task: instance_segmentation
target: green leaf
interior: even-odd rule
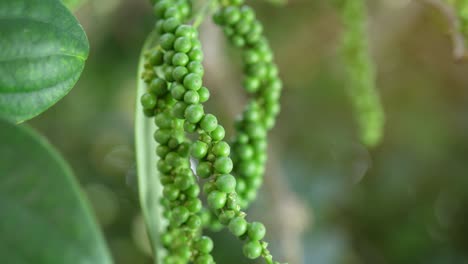
[[[77,9],[85,2],[87,1],[85,0],[62,0],[62,1],[68,8],[72,10],[72,11]]]
[[[154,41],[157,36],[153,34],[148,37],[144,45],[139,64],[138,75],[136,103],[135,130],[136,151],[137,165],[138,183],[140,202],[147,229],[148,235],[152,245],[152,249],[154,256],[154,264],[162,263],[162,247],[160,244],[160,234],[164,229],[166,224],[162,216],[162,208],[160,205],[160,199],[162,196],[162,188],[159,179],[159,173],[156,166],[159,157],[155,154],[156,144],[153,138],[153,134],[156,129],[156,125],[152,119],[146,117],[143,113],[143,109],[140,102],[140,98],[146,90],[146,83],[141,79],[144,69],[144,54]]]
[[[0,119],[0,135],[2,139],[0,150],[0,253],[2,263],[17,264],[31,263],[42,264],[92,264],[96,263],[105,264],[112,263],[102,236],[99,231],[75,179],[69,167],[58,153],[39,135],[25,126],[17,126],[6,121]]]
[[[59,0],[0,0],[0,115],[16,122],[21,122],[29,119],[43,112],[65,96],[77,82],[82,71],[89,52],[89,45],[86,35],[79,23],[66,7]]]

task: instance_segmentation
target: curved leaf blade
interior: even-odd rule
[[[162,216],[162,208],[160,205],[160,199],[162,196],[162,187],[159,180],[159,173],[156,166],[159,157],[154,153],[157,146],[153,138],[153,134],[156,129],[156,125],[152,119],[146,117],[143,113],[143,109],[140,102],[140,97],[146,92],[146,84],[141,78],[144,68],[144,54],[156,37],[153,33],[148,38],[144,45],[140,59],[138,71],[135,123],[135,134],[138,182],[139,195],[142,212],[146,225],[149,238],[151,242],[154,259],[154,264],[162,263],[162,247],[160,244],[160,233],[165,229],[165,223]]]
[[[59,0],[1,0],[0,6],[0,115],[16,122],[22,122],[38,115],[53,105],[67,94],[79,79],[89,52],[89,45],[85,32],[72,14]]]
[[[24,126],[16,126],[6,121],[0,119],[0,133],[2,140],[0,152],[0,255],[3,263],[17,264],[21,263],[56,264],[93,264],[97,263],[110,264],[111,260],[102,236],[91,214],[88,206],[69,167],[58,153],[42,138],[32,130]]]
[[[67,7],[73,11],[79,8],[86,0],[62,0],[62,1]]]

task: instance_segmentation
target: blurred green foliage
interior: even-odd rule
[[[285,84],[280,119],[272,134],[283,175],[290,187],[310,209],[309,224],[302,237],[304,263],[338,264],[345,263],[468,263],[468,198],[467,187],[468,133],[468,65],[453,63],[450,40],[446,35],[447,29],[439,26],[440,14],[414,1],[379,0],[369,2],[371,51],[377,67],[377,84],[387,118],[383,142],[373,150],[368,150],[360,142],[345,87],[346,80],[337,50],[341,32],[338,14],[329,1],[290,0],[287,6],[277,7],[263,1],[252,1],[265,25],[266,34],[270,38]],[[140,227],[141,223],[136,190],[133,133],[133,113],[137,64],[140,47],[153,25],[152,14],[146,0],[101,0],[87,2],[77,13],[90,39],[91,51],[87,65],[78,86],[57,105],[30,123],[48,137],[65,155],[91,198],[117,263],[150,263]],[[215,235],[215,256],[219,263],[248,263],[242,256],[239,242],[226,235]],[[269,201],[262,195],[250,211],[271,229],[274,221],[289,221],[296,215],[284,215],[284,219],[276,219],[271,214]],[[281,236],[273,231],[268,240],[273,242],[272,250],[281,254]],[[211,102],[211,111],[227,116],[221,102]],[[207,85],[215,72],[206,72]]]
[[[336,6],[340,13],[343,26],[342,40],[340,52],[346,73],[346,83],[345,87],[348,91],[353,108],[353,111],[359,127],[360,137],[363,143],[369,147],[373,147],[378,144],[383,136],[384,119],[384,115],[380,100],[376,90],[376,81],[375,66],[370,54],[368,31],[368,17],[366,3],[364,0],[357,0],[355,1],[346,1]]]

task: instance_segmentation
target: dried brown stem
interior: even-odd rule
[[[446,3],[441,0],[417,0],[423,3],[431,6],[439,11],[446,19],[450,27],[449,31],[451,40],[453,45],[453,55],[456,61],[462,61],[467,59],[468,57],[465,44],[465,39],[461,31],[460,21],[459,20],[455,9],[450,5]]]

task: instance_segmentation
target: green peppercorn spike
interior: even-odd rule
[[[268,263],[275,263],[262,240],[265,234],[265,227],[259,222],[248,223],[239,205],[246,206],[256,195],[256,191],[261,184],[266,158],[266,134],[271,129],[280,110],[278,102],[282,86],[279,80],[277,67],[273,63],[273,56],[266,40],[262,35],[263,28],[250,7],[244,5],[243,0],[229,0],[215,12],[214,18],[216,23],[223,27],[223,31],[234,46],[242,49],[245,76],[243,86],[250,95],[253,103],[248,104],[236,126],[236,134],[232,145],[224,141],[225,131],[214,115],[205,112],[202,104],[210,98],[209,90],[203,86],[202,79],[204,72],[202,63],[203,53],[196,29],[186,23],[191,11],[189,0],[156,0],[154,11],[158,19],[155,27],[156,31],[161,33],[158,44],[147,57],[146,67],[149,71],[143,77],[148,85],[148,95],[142,96],[141,100],[146,116],[155,116],[155,122],[158,128],[154,135],[156,141],[160,144],[156,150],[161,159],[156,165],[162,174],[164,215],[172,221],[166,231],[167,236],[163,244],[168,251],[164,263],[185,263],[190,260],[196,263],[214,263],[211,253],[213,245],[211,240],[202,239],[200,231],[203,223],[208,223],[202,215],[202,203],[198,197],[200,190],[194,174],[190,169],[189,154],[198,160],[195,171],[198,177],[208,179],[203,189],[207,196],[208,205],[215,213],[210,222],[213,227],[225,225],[237,236],[248,239],[243,249],[244,255],[252,259],[263,256]],[[199,133],[199,140],[192,144],[185,133]],[[152,70],[151,66],[158,66],[160,79]]]

